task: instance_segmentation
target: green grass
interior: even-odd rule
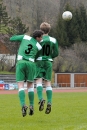
[[[18,96],[17,94],[9,95],[0,95],[0,130],[87,130],[87,93],[83,92],[84,93],[77,92],[79,93],[53,93],[53,98],[52,111],[51,113],[47,115],[45,114],[45,110],[41,112],[38,111],[38,101],[36,93],[35,94],[35,108],[34,115],[32,116],[27,115],[26,117],[22,117],[21,113],[21,109]],[[28,98],[26,94],[26,103],[28,106]],[[44,92],[44,96],[46,100],[46,96]],[[46,105],[45,103],[45,107],[46,109]]]
[[[15,74],[15,72],[11,72],[5,71],[0,71],[0,74]]]

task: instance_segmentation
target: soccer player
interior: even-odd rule
[[[28,94],[29,102],[29,115],[33,115],[34,113],[34,87],[33,83],[34,85],[34,80],[36,72],[36,66],[34,60],[35,62],[35,55],[36,55],[38,51],[42,49],[41,45],[38,43],[41,41],[43,33],[41,30],[35,30],[33,33],[32,37],[27,35],[15,35],[10,38],[10,41],[17,41],[21,42],[20,45],[18,52],[17,58],[16,69],[16,79],[18,86],[18,90],[19,88],[18,93],[20,102],[22,109],[22,115],[23,117],[26,116],[27,112],[27,108],[28,108],[25,104],[25,96],[24,85],[24,81],[28,82],[27,83]]]
[[[37,93],[39,101],[39,111],[42,111],[44,109],[44,105],[45,101],[43,98],[43,78],[44,80],[45,85],[46,89],[47,101],[47,106],[45,112],[47,114],[49,114],[51,112],[52,98],[52,89],[51,84],[52,68],[53,58],[57,57],[58,55],[58,43],[56,39],[48,35],[48,34],[50,31],[51,27],[49,23],[43,22],[42,24],[41,22],[40,29],[44,32],[43,37],[41,41],[42,49],[37,53],[36,58],[36,66],[37,70],[36,85]]]

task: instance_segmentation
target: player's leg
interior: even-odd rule
[[[47,101],[47,107],[45,113],[48,114],[51,112],[52,99],[52,91],[51,82],[49,81],[45,81],[46,89]]]
[[[27,82],[28,92],[29,105],[29,115],[33,115],[34,113],[34,84],[31,82]]]
[[[27,79],[27,84],[28,92],[29,106],[29,115],[33,115],[34,113],[34,81],[36,70],[36,68],[35,63],[31,62],[28,62],[27,65],[26,75]]]
[[[24,68],[24,64],[19,61],[16,66],[16,79],[18,86],[18,93],[20,102],[22,109],[22,115],[23,117],[26,116],[27,112],[27,108],[28,108],[25,104],[25,96],[24,83],[24,74],[22,70]]]
[[[42,82],[42,78],[38,78],[37,80],[36,78],[36,88],[39,101],[43,99],[43,89]]]
[[[25,104],[25,91],[23,87],[24,86],[24,82],[18,82],[19,94],[19,98],[22,109],[22,115],[23,117],[26,116],[27,112],[27,108],[28,108]]]
[[[43,91],[42,78],[40,78],[36,80],[36,85],[37,93],[39,101],[38,105],[39,103],[39,111],[42,111],[44,109],[44,105],[45,101],[43,98]]]
[[[20,102],[21,106],[25,105],[25,92],[23,86],[24,86],[24,82],[18,82],[18,91]]]
[[[46,61],[45,65],[46,63],[46,67],[45,70],[46,68],[46,73],[44,79],[45,77],[45,85],[46,89],[47,103],[47,107],[45,113],[48,114],[51,112],[52,98],[52,90],[51,83],[52,69],[52,62]]]
[[[43,98],[43,87],[42,80],[44,68],[43,67],[43,62],[41,61],[37,61],[36,64],[36,76],[37,74],[36,79],[36,88],[39,101],[38,105],[39,103],[39,111],[42,111],[44,109],[44,105],[45,101]]]

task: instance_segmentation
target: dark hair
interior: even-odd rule
[[[32,35],[32,36],[35,40],[37,37],[41,37],[43,35],[43,31],[39,30],[35,30]]]

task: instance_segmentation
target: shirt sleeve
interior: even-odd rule
[[[22,41],[22,40],[24,36],[25,35],[15,35],[11,37],[10,40],[11,41]]]
[[[52,54],[52,58],[54,58],[58,56],[59,54],[59,52],[58,43],[56,39],[56,43],[54,45]]]

